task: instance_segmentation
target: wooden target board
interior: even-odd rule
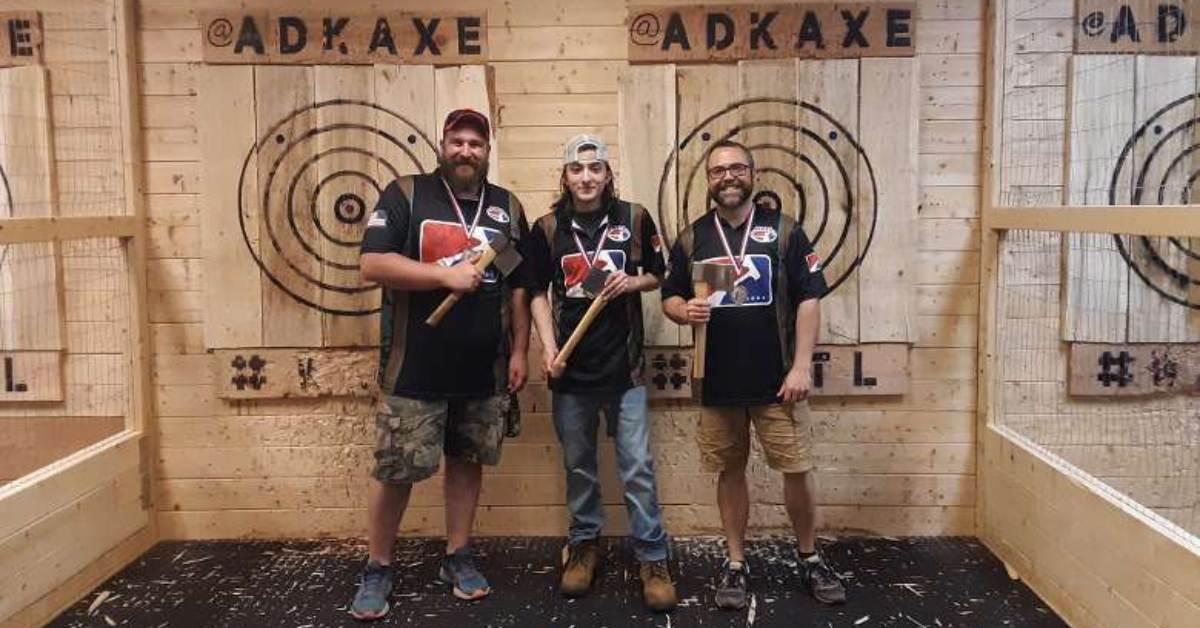
[[[1110,55],[1076,56],[1073,66],[1073,103],[1070,123],[1070,203],[1080,205],[1153,205],[1198,203],[1200,191],[1195,185],[1200,172],[1195,121],[1199,106],[1196,57]],[[1068,341],[1116,343],[1177,342],[1200,342],[1200,238],[1088,234],[1067,234],[1063,338]]]
[[[202,69],[200,131],[205,168],[205,206],[209,208],[203,225],[207,304],[205,337],[208,348],[378,346],[379,288],[361,281],[358,265],[359,248],[368,218],[384,188],[399,176],[433,171],[436,167],[437,120],[445,111],[465,105],[490,110],[485,69],[477,66],[437,69],[427,66],[207,66]]]
[[[819,257],[830,289],[822,299],[821,344],[838,345],[912,341],[911,271],[917,203],[917,70],[912,58],[872,59],[743,61],[736,65],[640,66],[628,68],[619,86],[623,184],[651,210],[669,240],[709,209],[704,163],[710,147],[721,140],[736,140],[752,150],[756,168],[755,203],[780,210],[796,217]],[[690,333],[653,313],[648,324],[647,342],[666,346],[690,343]]]
[[[55,242],[0,244],[0,401],[58,401],[63,399],[62,375],[63,323],[61,303],[62,296],[58,268],[59,249]],[[0,218],[46,217],[54,214],[50,128],[45,69],[37,66],[0,69]]]

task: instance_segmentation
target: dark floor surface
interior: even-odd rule
[[[840,607],[822,607],[799,588],[791,545],[783,539],[763,539],[749,546],[753,603],[743,612],[723,612],[712,604],[712,576],[723,560],[722,546],[717,539],[675,539],[672,566],[680,597],[680,607],[669,615],[650,613],[642,608],[636,567],[627,542],[606,538],[605,562],[594,593],[580,600],[567,600],[555,593],[562,538],[493,538],[476,541],[479,565],[494,587],[491,597],[472,603],[457,601],[435,577],[442,544],[433,539],[403,539],[396,552],[398,573],[391,616],[373,625],[463,628],[556,626],[582,628],[639,626],[792,628],[955,627],[1058,627],[1067,626],[1023,584],[1009,579],[1001,563],[973,538],[842,538],[825,546],[826,557],[846,578],[850,602]],[[310,541],[302,542],[164,542],[91,593],[49,625],[57,627],[272,627],[309,628],[359,625],[346,614],[365,555],[365,544],[349,541]]]

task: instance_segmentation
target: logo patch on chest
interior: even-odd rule
[[[631,238],[631,231],[623,225],[617,225],[608,229],[607,236],[609,240],[620,243],[627,241]]]
[[[493,205],[488,207],[486,210],[487,215],[492,219],[498,222],[507,224],[510,220],[508,213],[502,208]]]
[[[750,238],[756,242],[765,244],[775,242],[778,238],[778,234],[775,228],[768,226],[757,226],[752,229],[749,235]]]

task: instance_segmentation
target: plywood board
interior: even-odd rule
[[[813,396],[898,396],[908,394],[910,388],[909,351],[908,344],[869,344],[853,346],[833,345],[820,345],[814,350],[813,367]]]
[[[375,63],[432,64],[446,65],[485,62],[488,54],[486,11],[375,12],[331,11],[281,11],[248,13],[240,11],[203,12],[200,17],[204,61],[208,63],[275,64],[371,64]]]
[[[1128,344],[1118,345],[1083,343],[1071,343],[1069,393],[1074,396],[1087,397],[1119,397],[1176,394],[1200,394],[1200,344]]]
[[[1131,57],[1100,55],[1074,57],[1072,71],[1074,89],[1070,111],[1070,170],[1068,202],[1073,205],[1110,205],[1110,198],[1128,199],[1133,178],[1129,171],[1115,178],[1113,172],[1122,150],[1134,130],[1135,102],[1130,87],[1135,85],[1135,60]],[[1066,233],[1066,296],[1062,339],[1070,341],[1121,342],[1127,338],[1129,270],[1119,254],[1113,237],[1107,235]]]
[[[199,67],[197,82],[199,140],[204,171],[203,183],[202,242],[204,259],[205,297],[204,329],[205,345],[210,348],[263,345],[261,273],[250,252],[260,246],[259,227],[258,160],[254,158],[257,134],[255,107],[254,69],[249,67]]]
[[[1193,27],[1200,14],[1200,4],[1192,0],[1178,0],[1168,3],[1151,2],[1138,0],[1079,0],[1075,23],[1074,50],[1078,53],[1093,53],[1108,54],[1119,53],[1193,55],[1200,52],[1200,31]]]
[[[859,337],[859,286],[857,263],[860,222],[875,220],[873,209],[861,203],[857,187],[860,162],[857,148],[859,125],[858,73],[859,63],[853,60],[803,60],[798,63],[797,99],[802,103],[798,109],[796,138],[798,158],[793,162],[794,174],[802,190],[797,218],[821,261],[823,274],[830,291],[821,300],[821,326],[818,342],[822,344],[857,344]]]
[[[710,147],[718,141],[736,133],[736,126],[739,120],[732,100],[738,89],[738,71],[736,66],[720,65],[679,67],[677,71],[678,109],[678,154],[670,165],[674,170],[663,176],[674,177],[678,192],[678,217],[673,222],[663,215],[663,227],[672,242],[681,231],[708,211],[710,203],[708,197],[705,160]]]
[[[63,371],[61,351],[19,351],[17,352],[0,352],[0,402],[29,401],[62,401],[64,392],[62,379]]]
[[[826,2],[796,5],[772,4],[701,6],[631,6],[628,10],[628,58],[633,62],[703,62],[723,60],[773,59],[799,57],[840,58],[914,56],[916,49],[916,3],[848,4]]]
[[[677,142],[677,127],[669,121],[676,120],[676,70],[673,64],[626,67],[619,75],[618,136],[618,141],[622,171],[620,178],[622,196],[628,200],[642,204],[660,231],[671,228],[662,224],[658,217],[677,214],[677,195],[672,181],[663,186],[661,171],[663,161],[672,154]],[[680,341],[680,326],[666,318],[662,313],[660,291],[642,294],[643,320],[646,346],[677,346]],[[658,253],[666,257],[669,251],[663,250]]]
[[[315,139],[318,159],[313,166],[316,185],[306,193],[311,213],[302,220],[316,224],[315,241],[302,243],[318,256],[322,289],[317,297],[322,309],[322,347],[367,346],[378,343],[378,317],[337,315],[329,312],[342,309],[369,312],[380,306],[379,290],[364,286],[359,273],[358,257],[365,225],[383,189],[395,176],[382,156],[381,145],[390,141],[378,134],[378,111],[368,106],[338,107],[330,106],[316,110],[317,127],[323,131]],[[374,70],[370,67],[358,67],[326,65],[314,68],[316,101],[322,102],[340,99],[364,103],[376,103]],[[403,138],[388,134],[401,142]]]
[[[37,64],[41,62],[44,39],[40,14],[33,11],[24,11],[20,12],[0,12],[0,66],[12,66]]]
[[[296,397],[369,396],[375,388],[375,375],[378,364],[378,352],[371,349],[290,349],[246,348],[214,351],[212,359],[217,398],[226,399],[266,399]]]
[[[1193,182],[1190,177],[1199,161],[1194,158],[1192,134],[1196,110],[1196,83],[1197,63],[1194,57],[1138,56],[1136,62],[1135,133],[1122,148],[1126,150],[1118,166],[1122,172],[1133,171],[1133,187],[1129,203],[1146,205],[1188,203]],[[1200,328],[1189,328],[1188,307],[1177,301],[1188,301],[1189,290],[1200,277],[1188,275],[1188,261],[1200,251],[1192,251],[1185,240],[1171,237],[1142,237],[1122,237],[1130,267],[1128,337],[1129,342],[1178,342],[1200,339]]]
[[[307,195],[298,197],[288,194],[298,187],[302,192],[316,188],[316,174],[303,167],[317,152],[313,139],[317,121],[310,115],[314,102],[313,69],[308,67],[255,67],[255,107],[260,145],[254,157],[257,161],[259,208],[259,241],[257,252],[265,279],[262,286],[262,321],[264,346],[320,347],[321,335],[320,311],[312,306],[320,301],[320,266],[318,260],[297,243],[301,240],[315,241],[316,228],[312,222],[289,220],[292,212],[303,212],[307,207]]]
[[[917,215],[917,71],[915,61],[904,59],[863,59],[860,66],[860,135],[863,152],[859,167],[859,197],[866,208],[871,203],[878,207],[874,224],[859,223],[859,249],[862,260],[859,271],[859,342],[904,342],[912,340],[913,314],[912,292],[909,288],[913,281],[912,251],[916,249],[914,232]],[[861,162],[870,160],[871,169]]]

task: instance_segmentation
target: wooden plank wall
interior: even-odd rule
[[[350,400],[218,401],[204,347],[204,273],[200,226],[210,208],[200,205],[201,148],[196,132],[203,86],[195,11],[237,3],[148,0],[141,4],[142,89],[147,157],[154,371],[160,443],[155,494],[165,538],[265,536],[360,535],[363,529],[364,486],[371,459],[372,423],[366,403]],[[910,263],[916,294],[912,394],[903,400],[823,400],[814,406],[821,476],[821,521],[825,527],[893,534],[969,534],[973,531],[975,478],[974,418],[978,247],[978,158],[982,104],[983,6],[974,0],[922,1],[918,59],[919,218]],[[561,145],[571,134],[599,133],[613,144],[621,189],[646,194],[645,186],[627,183],[620,168],[626,135],[618,132],[618,78],[626,53],[623,4],[521,1],[468,3],[489,9],[489,39],[498,105],[499,182],[515,190],[531,213],[538,216],[556,195]],[[507,444],[502,466],[487,475],[478,529],[483,533],[557,534],[566,529],[560,454],[547,414],[548,396],[544,382],[534,381],[524,399],[525,434]],[[692,405],[661,405],[653,413],[662,501],[672,534],[712,532],[719,526],[711,477],[700,472],[693,439],[697,413]],[[758,531],[785,527],[779,483],[757,464],[754,470],[755,521]],[[442,528],[440,488],[436,479],[418,489],[404,529],[432,534]],[[614,489],[612,448],[602,448],[613,534],[624,530],[620,495]],[[680,93],[703,90],[686,84],[686,68],[680,68]],[[370,1],[350,0],[339,6],[370,6]]]
[[[1104,403],[1075,400],[1066,396],[1067,340],[1087,340],[1106,332],[1125,336],[1127,320],[1123,294],[1129,281],[1106,255],[1113,254],[1111,237],[1021,231],[1004,233],[1000,247],[996,353],[1002,357],[995,384],[998,414],[983,434],[980,536],[1011,568],[1073,625],[1179,626],[1200,622],[1200,594],[1194,575],[1200,567],[1195,538],[1200,455],[1186,427],[1194,418],[1194,401],[1181,399]],[[1004,103],[1001,125],[1001,205],[1103,204],[1116,154],[1102,147],[1121,124],[1133,129],[1135,57],[1070,56],[1074,3],[1069,0],[1011,0],[1000,4],[1006,21]],[[1171,522],[1148,524],[1137,515],[1016,441],[1023,438],[1035,442],[1119,493]],[[1088,310],[1071,313],[1065,301],[1089,296]],[[1106,168],[1102,184],[1092,173]]]
[[[122,255],[115,242],[98,240],[59,244],[33,244],[10,247],[9,253],[36,263],[52,254],[59,256],[50,289],[41,293],[57,297],[56,303],[46,305],[38,325],[47,329],[43,349],[63,349],[62,370],[63,402],[29,406],[6,404],[0,408],[0,459],[5,460],[0,482],[28,473],[61,456],[122,430],[128,404],[125,358],[129,305]],[[49,105],[52,180],[48,181],[57,215],[86,215],[123,212],[120,132],[115,105],[116,72],[111,0],[13,0],[6,4],[16,10],[40,10],[45,34],[44,65],[29,71],[44,71]],[[81,426],[64,439],[65,425]],[[50,203],[42,202],[37,212],[51,212]]]
[[[1129,342],[1172,338],[1184,341],[1185,318],[1164,308],[1139,306],[1141,320],[1134,322],[1133,298],[1146,302],[1148,290],[1118,255],[1111,235],[1011,232],[1001,241],[1001,293],[998,349],[1004,357],[1000,392],[1002,415],[998,419],[1186,529],[1200,531],[1196,487],[1200,485],[1200,445],[1187,436],[1185,424],[1190,400],[1124,401],[1115,405],[1072,399],[1066,393],[1067,340]],[[1002,205],[1070,204],[1107,205],[1112,171],[1131,132],[1150,115],[1137,109],[1158,110],[1152,104],[1178,98],[1194,76],[1195,60],[1125,55],[1071,55],[1073,1],[1020,0],[1009,3],[1003,135]],[[1133,175],[1118,185],[1128,199]]]

